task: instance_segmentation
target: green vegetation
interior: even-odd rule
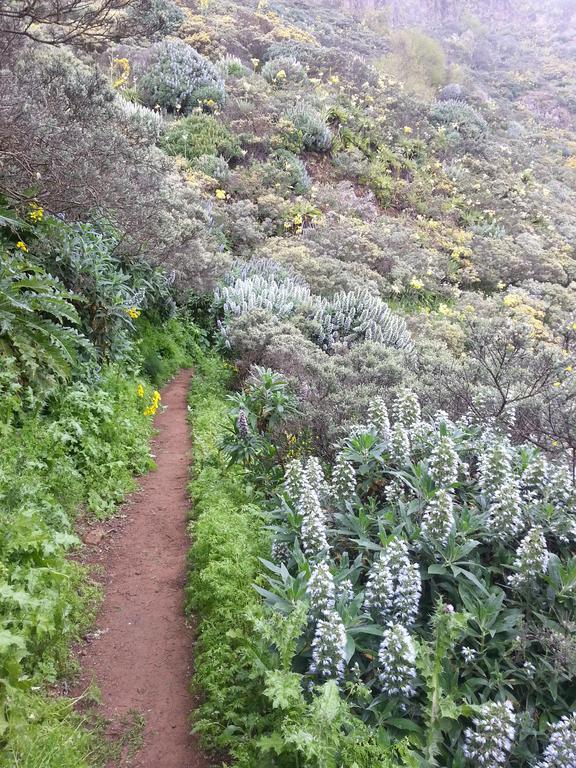
[[[0,402],[0,521],[0,750],[18,752],[40,733],[68,760],[67,737],[80,722],[45,700],[42,687],[63,670],[66,645],[88,618],[93,596],[80,569],[67,558],[76,512],[107,516],[148,464],[149,418],[160,405],[153,390],[193,357],[199,367],[190,400],[195,438],[190,603],[199,625],[196,683],[204,698],[195,721],[207,744],[241,766],[356,768],[367,766],[573,768],[575,719],[574,579],[576,443],[576,227],[576,73],[571,2],[389,0],[188,0],[184,3],[133,0],[110,16],[108,0],[97,0],[85,15],[73,0],[48,1],[8,13],[0,9]],[[79,763],[90,765],[90,739],[77,729]],[[20,716],[27,705],[44,711],[42,723]]]

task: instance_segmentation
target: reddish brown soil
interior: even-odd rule
[[[193,658],[193,635],[184,618],[184,589],[186,577],[186,556],[189,543],[186,530],[188,503],[186,492],[190,454],[190,436],[186,420],[187,410],[186,398],[191,372],[183,371],[161,392],[164,411],[157,414],[154,426],[160,431],[153,443],[152,452],[156,456],[157,469],[142,479],[140,490],[130,497],[118,518],[110,526],[94,529],[84,536],[89,561],[101,568],[105,596],[95,630],[80,651],[84,686],[93,680],[100,689],[103,701],[98,711],[110,722],[110,733],[120,732],[129,713],[137,711],[146,719],[143,745],[131,764],[135,768],[204,768],[209,765],[190,732],[189,715],[194,703],[188,689]]]

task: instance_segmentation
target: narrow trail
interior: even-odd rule
[[[99,711],[110,723],[110,734],[121,731],[122,721],[135,711],[141,713],[146,721],[142,746],[130,764],[131,768],[207,768],[209,763],[190,734],[189,715],[194,703],[188,689],[193,657],[192,631],[184,619],[184,593],[188,541],[186,527],[189,504],[186,493],[191,444],[187,420],[187,393],[192,371],[183,371],[162,391],[162,404],[167,409],[156,416],[155,425],[159,432],[151,446],[158,468],[141,479],[140,490],[131,495],[115,520],[107,526],[91,530],[84,538],[87,544],[88,561],[101,569],[105,596],[95,629],[87,642],[80,650],[83,684],[88,685],[92,679],[101,690],[102,702]]]

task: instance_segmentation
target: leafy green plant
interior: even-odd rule
[[[230,133],[224,125],[213,116],[202,114],[194,114],[179,120],[168,129],[160,145],[171,155],[179,155],[190,160],[199,158],[206,155],[220,156],[227,160],[238,158],[242,156],[242,151],[237,138]]]
[[[76,297],[64,288],[60,282],[22,256],[3,252],[0,256],[0,350],[4,356],[13,358],[17,363],[22,379],[28,383],[42,382],[45,387],[51,380],[68,379],[78,360],[78,355],[85,341],[75,326],[79,325],[79,317],[73,303]]]

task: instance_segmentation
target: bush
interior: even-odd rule
[[[431,121],[442,128],[445,132],[446,139],[449,145],[456,149],[472,150],[480,148],[486,139],[488,128],[486,120],[471,106],[462,101],[449,99],[435,104],[430,113]]]
[[[378,298],[364,291],[345,293],[338,293],[331,299],[321,299],[313,316],[314,329],[313,337],[322,349],[329,351],[338,343],[352,344],[363,340],[372,341],[410,353],[413,349],[412,339],[403,319],[393,314],[385,303]]]
[[[246,75],[248,70],[237,56],[227,54],[216,63],[216,67],[224,77],[228,76],[238,78]]]
[[[167,130],[161,142],[161,146],[171,155],[179,155],[191,160],[206,155],[219,155],[227,160],[242,157],[242,151],[238,140],[230,133],[226,127],[213,116],[202,114],[194,114],[179,120]]]
[[[280,185],[280,189],[286,189],[291,191],[298,195],[304,195],[311,189],[311,180],[304,163],[298,156],[287,150],[279,149],[270,158],[269,165],[277,172],[270,180],[270,186]],[[266,178],[266,166],[262,171]]]
[[[288,111],[286,116],[300,135],[302,143],[305,149],[313,150],[321,152],[329,150],[333,140],[333,135],[320,112],[313,108],[303,104],[300,104]]]
[[[300,85],[307,81],[306,69],[294,58],[289,56],[284,56],[272,59],[265,63],[261,71],[262,76],[270,83],[279,88],[286,88],[295,85]]]
[[[230,177],[230,168],[225,158],[211,154],[203,154],[196,158],[193,164],[194,168],[202,173],[213,178],[221,183],[226,183]]]
[[[119,109],[120,116],[120,120],[125,122],[127,132],[132,132],[143,140],[149,143],[157,143],[164,132],[164,121],[159,113],[140,104],[129,101],[124,98],[119,97],[116,102]]]
[[[422,32],[415,29],[403,29],[392,32],[391,41],[392,54],[385,60],[386,67],[391,69],[396,76],[407,83],[411,90],[426,95],[445,83],[447,76],[446,56],[440,44],[435,40]]]
[[[137,20],[138,24],[146,29],[154,30],[150,37],[153,40],[160,40],[167,36],[175,34],[177,32],[185,18],[184,13],[180,6],[170,0],[140,0],[139,4],[129,6],[129,18],[133,18]]]
[[[168,41],[153,45],[150,60],[144,72],[137,81],[137,91],[142,103],[151,108],[160,107],[171,112],[186,114],[202,103],[211,101],[215,104],[223,104],[225,97],[225,88],[217,70],[212,63],[193,48],[185,43]]]

